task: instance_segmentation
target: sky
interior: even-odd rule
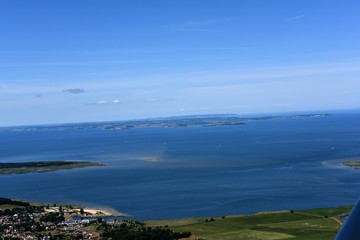
[[[198,114],[233,113],[242,114],[307,111],[325,111],[333,109],[360,109],[360,2],[356,0],[158,0],[0,0],[0,126],[64,123],[119,120]]]

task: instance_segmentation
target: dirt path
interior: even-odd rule
[[[339,219],[336,217],[331,217],[329,218],[333,220],[341,226],[343,225],[343,222]]]

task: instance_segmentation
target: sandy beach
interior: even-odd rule
[[[127,214],[119,212],[113,209],[105,208],[84,208],[84,213],[89,214],[93,216],[128,216]]]

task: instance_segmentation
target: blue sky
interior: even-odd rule
[[[217,113],[235,113],[239,114],[360,108],[360,2],[355,0],[336,1],[332,0],[195,0],[124,0],[120,1],[80,0],[27,0],[2,0],[0,6],[0,126],[130,119],[178,115]]]

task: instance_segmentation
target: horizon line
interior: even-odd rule
[[[80,121],[57,123],[39,123],[31,124],[9,125],[0,125],[0,129],[5,128],[25,127],[46,126],[59,126],[63,125],[82,124],[100,123],[121,122],[134,121],[155,120],[173,118],[184,117],[207,116],[221,116],[219,115],[228,116],[257,116],[273,114],[277,115],[296,114],[332,114],[338,112],[360,112],[360,108],[347,108],[345,109],[334,109],[312,110],[305,110],[277,112],[269,112],[247,113],[209,113],[199,114],[177,115],[162,116],[154,117],[136,118],[126,119],[110,120],[88,121]]]

